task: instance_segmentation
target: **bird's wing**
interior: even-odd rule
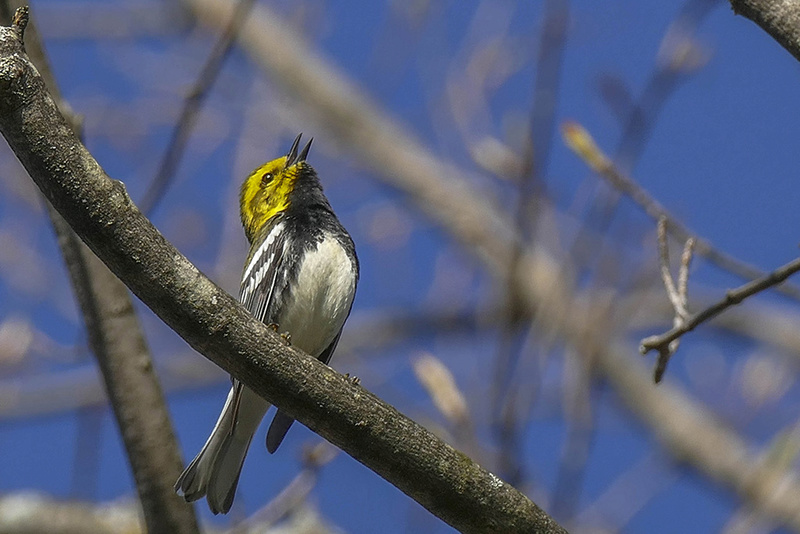
[[[289,242],[284,222],[279,222],[272,227],[264,240],[253,253],[249,262],[244,271],[239,297],[240,302],[249,310],[254,317],[268,324],[276,321],[276,302],[287,283],[286,270],[283,265],[287,258]]]
[[[269,231],[268,235],[253,253],[244,271],[238,299],[251,313],[254,317],[268,324],[275,320],[276,310],[276,296],[280,294],[287,281],[284,266],[288,250],[289,243],[283,222],[278,222]],[[238,419],[239,405],[242,399],[242,384],[231,376],[233,387],[233,395],[232,402],[234,413],[233,420]]]

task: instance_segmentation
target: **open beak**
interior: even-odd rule
[[[287,157],[286,166],[287,168],[297,163],[306,161],[313,139],[312,137],[299,153],[298,152],[299,144],[302,136],[301,132],[295,139],[286,157]]]

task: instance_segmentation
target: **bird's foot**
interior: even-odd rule
[[[352,376],[351,377],[349,373],[346,373],[345,376],[352,384],[357,386],[360,385],[360,378],[354,375]]]

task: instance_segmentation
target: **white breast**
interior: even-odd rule
[[[352,263],[345,251],[332,236],[326,235],[316,248],[307,252],[299,267],[297,279],[294,283],[294,288],[283,307],[283,312],[278,321],[280,332],[290,332],[292,345],[316,357],[327,348],[341,329],[347,317],[354,296],[356,280]]]

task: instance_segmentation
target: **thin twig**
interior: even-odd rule
[[[715,265],[745,280],[754,280],[764,276],[764,272],[751,266],[716,248],[707,240],[693,233],[656,200],[642,187],[620,171],[599,147],[586,129],[576,122],[567,122],[561,127],[566,144],[594,171],[607,180],[610,185],[629,197],[649,216],[657,221],[663,217],[667,219],[667,230],[675,238],[681,241],[691,238],[695,239],[694,251]],[[787,284],[777,289],[782,293],[800,302],[800,288]]]
[[[686,462],[710,480],[736,493],[738,497],[772,520],[800,533],[800,487],[792,470],[770,469],[753,451],[753,444],[745,441],[726,424],[690,395],[669,383],[653,388],[639,362],[630,359],[628,347],[622,344],[612,343],[601,345],[597,361],[599,369],[625,403],[642,422],[652,429],[654,436],[677,461]]]
[[[666,218],[659,218],[657,229],[657,236],[660,264],[660,271],[662,280],[673,308],[677,311],[681,306],[680,299],[670,272],[669,256],[666,229]]]
[[[695,64],[686,59],[693,56],[685,51],[693,50],[692,41],[694,34],[717,0],[685,0],[678,15],[670,24],[662,39],[655,65],[641,94],[634,100],[620,81],[621,92],[627,96],[624,108],[620,109],[621,135],[612,159],[622,174],[632,171],[641,156],[665,103],[681,82],[687,79]],[[569,255],[577,266],[577,276],[582,279],[594,266],[602,256],[599,252],[604,247],[605,235],[614,218],[620,198],[619,191],[602,191],[592,202],[581,232],[575,237],[569,251]],[[588,228],[600,238],[589,237]]]
[[[758,279],[743,285],[738,288],[728,291],[723,299],[688,318],[683,325],[676,327],[660,335],[648,337],[642,340],[639,351],[643,354],[653,350],[662,350],[667,345],[704,322],[714,317],[730,307],[740,303],[745,299],[769,288],[778,285],[800,269],[800,257]]]
[[[636,100],[629,99],[630,106],[621,116],[622,131],[614,160],[623,168],[633,168],[640,157],[653,129],[657,117],[669,97],[681,81],[688,78],[684,62],[674,60],[677,53],[676,46],[671,46],[670,36],[680,33],[687,41],[705,17],[705,11],[694,9],[700,3],[707,3],[711,0],[688,0],[683,5],[678,16],[670,24],[662,41],[659,59],[650,74],[646,86]],[[583,409],[588,415],[586,421],[579,418],[568,419],[568,423],[575,427],[568,430],[554,496],[554,510],[558,511],[557,517],[571,517],[575,506],[581,499],[579,493],[594,437],[595,412],[588,406]],[[606,233],[614,219],[620,196],[616,191],[603,192],[592,200],[589,212],[582,226],[569,248],[568,257],[574,259],[576,279],[582,279],[594,272],[601,277],[606,271],[602,270]],[[590,397],[576,394],[578,401],[591,402]],[[588,376],[585,385],[591,387],[592,370],[587,370]],[[576,454],[577,461],[568,458],[568,454]],[[606,284],[609,280],[600,280],[599,284]],[[575,387],[584,387],[583,383],[578,383]]]
[[[670,273],[666,229],[667,219],[662,217],[658,224],[658,237],[660,258],[662,278],[674,311],[673,318],[673,328],[679,328],[685,324],[689,314],[687,309],[688,299],[688,286],[689,270],[693,254],[695,239],[689,238],[685,243],[680,263],[677,288]],[[676,339],[666,345],[664,349],[660,350],[654,375],[654,382],[659,383],[662,379],[669,361],[679,348],[680,339]]]
[[[683,253],[681,259],[677,287],[680,298],[680,308],[676,310],[683,319],[688,315],[687,305],[688,299],[688,284],[689,272],[696,242],[695,238],[689,238],[685,244]]]
[[[139,204],[140,210],[147,215],[151,215],[164,195],[175,175],[200,110],[235,42],[238,31],[244,22],[255,0],[239,0],[228,24],[214,46],[194,85],[187,94],[178,120],[173,130],[168,147],[163,157],[157,174]]]
[[[497,280],[505,276],[507,252],[512,237],[501,217],[484,202],[475,202],[463,184],[466,180],[454,181],[451,167],[433,159],[428,148],[408,135],[369,102],[365,102],[356,86],[312,51],[296,33],[287,32],[279,17],[262,5],[254,15],[251,28],[243,29],[244,48],[289,95],[296,96],[305,111],[318,117],[331,135],[346,141],[349,148],[378,173],[378,177],[406,192],[420,208],[478,257]],[[627,348],[617,343],[597,343],[598,369],[610,382],[626,403],[678,459],[709,475],[720,486],[734,490],[739,498],[746,500],[782,522],[800,529],[800,518],[796,503],[800,488],[790,479],[782,486],[772,483],[761,485],[758,470],[747,453],[748,446],[729,428],[716,424],[711,416],[688,396],[669,387],[652,388],[638,362],[630,360]],[[570,344],[584,345],[586,324],[597,319],[595,313],[587,316],[562,311],[565,303],[572,302],[571,287],[565,287],[559,292],[551,290],[554,283],[566,285],[558,275],[558,266],[543,254],[526,256],[527,276],[518,276],[519,290],[530,312],[544,308],[551,313],[541,314],[544,330],[549,328],[563,336]],[[227,3],[207,0],[190,0],[193,10],[213,25]],[[479,226],[470,224],[473,219],[481,222]],[[458,168],[462,177],[470,173]],[[440,193],[440,186],[449,193]],[[781,503],[770,502],[776,497]],[[558,292],[558,300],[551,299]]]
[[[684,324],[687,318],[688,285],[689,269],[691,262],[694,245],[694,239],[690,238],[686,241],[681,258],[677,287],[673,279],[670,269],[667,235],[667,221],[666,217],[660,217],[657,226],[657,235],[660,269],[663,283],[674,312],[673,317],[673,328],[679,328]],[[656,383],[660,382],[666,369],[669,359],[678,350],[680,340],[676,339],[662,348],[659,352],[654,378]]]

